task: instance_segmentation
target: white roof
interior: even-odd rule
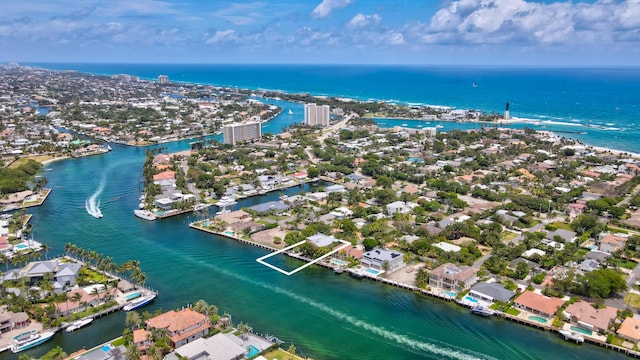
[[[439,248],[446,252],[459,252],[461,249],[462,248],[456,245],[444,242],[439,242],[432,245]]]
[[[230,339],[226,334],[219,333],[209,338],[200,338],[190,343],[188,343],[176,349],[175,352],[182,356],[190,359],[207,354],[207,359],[214,360],[230,360],[235,359],[247,352],[247,350]]]

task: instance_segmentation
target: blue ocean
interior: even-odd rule
[[[171,81],[196,83],[254,89],[280,90],[285,92],[344,97],[361,100],[378,100],[409,104],[427,104],[502,113],[509,101],[511,116],[540,121],[526,126],[542,130],[562,131],[563,135],[579,139],[587,144],[640,153],[640,144],[636,140],[640,135],[640,68],[558,68],[423,66],[337,65],[235,65],[117,64],[27,64],[50,69],[69,70],[103,75],[128,74],[151,80],[161,74],[168,75]],[[446,128],[468,128],[477,125],[461,124],[444,124]],[[381,126],[400,125],[391,121],[385,122]]]

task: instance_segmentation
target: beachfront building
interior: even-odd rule
[[[607,306],[601,309],[596,309],[590,304],[584,301],[578,301],[568,306],[563,312],[566,320],[583,328],[596,331],[603,333],[607,332],[609,327],[615,319],[617,315],[617,309],[612,307]]]
[[[368,267],[380,270],[385,270],[388,274],[404,266],[404,254],[392,250],[380,248],[375,248],[370,251],[364,253],[361,260],[361,264]]]
[[[235,145],[240,142],[250,141],[260,139],[262,135],[261,130],[261,122],[246,122],[244,123],[240,123],[225,125],[223,128],[223,143],[228,144]]]
[[[208,318],[204,315],[187,308],[177,311],[172,310],[152,318],[146,321],[147,328],[161,331],[165,331],[167,336],[171,343],[172,348],[176,348],[200,338],[208,333],[210,326]]]
[[[535,314],[548,318],[554,317],[559,308],[566,302],[564,300],[557,298],[543,296],[543,295],[526,290],[513,302],[516,307]]]
[[[169,77],[165,75],[159,75],[158,78],[158,83],[161,84],[168,84],[169,82]]]
[[[304,109],[304,123],[309,126],[328,127],[329,125],[330,113],[330,109],[329,105],[316,105],[314,102],[309,104],[305,104]]]
[[[472,267],[464,266],[458,266],[451,263],[445,263],[430,271],[429,285],[432,286],[444,289],[460,291],[466,290],[477,281],[477,269]]]

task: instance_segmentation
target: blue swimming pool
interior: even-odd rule
[[[474,298],[469,296],[465,296],[465,300],[466,300],[473,303],[478,303],[478,300]]]
[[[452,291],[448,291],[443,293],[451,297],[456,297],[457,295],[457,293]]]
[[[100,349],[105,352],[108,352],[114,347],[110,344],[106,345],[105,345]]]
[[[347,262],[344,261],[339,259],[332,258],[330,261],[334,264],[336,265],[343,266],[347,265]]]
[[[15,248],[21,250],[26,249],[29,247],[25,244],[21,243],[16,245],[15,244]]]
[[[260,350],[254,346],[253,345],[249,345],[248,347],[247,345],[247,350],[249,351],[247,355],[247,358],[251,358],[255,356],[260,353]]]
[[[378,275],[380,272],[377,270],[370,268],[366,270],[366,272],[374,275]]]
[[[547,319],[537,316],[528,316],[528,319],[542,323],[547,323]]]
[[[135,293],[130,294],[126,296],[126,300],[128,300],[126,301],[134,299],[140,296],[141,294],[139,292],[135,292]]]

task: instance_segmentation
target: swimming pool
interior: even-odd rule
[[[253,345],[249,345],[248,347],[247,345],[247,350],[249,351],[246,357],[249,358],[251,358],[255,356],[260,353],[260,350],[254,346]]]
[[[377,270],[370,268],[369,268],[365,271],[373,275],[378,275],[380,272]]]
[[[334,264],[339,266],[343,266],[347,265],[347,262],[337,259],[333,258],[329,261]]]
[[[589,330],[579,327],[575,326],[571,326],[570,329],[573,331],[587,335],[591,336],[593,331]]]
[[[113,346],[111,344],[107,344],[107,345],[102,346],[101,350],[104,352],[109,352],[112,348],[113,350]]]
[[[537,316],[529,316],[528,319],[542,323],[547,323],[547,319]]]
[[[448,291],[443,293],[451,297],[456,297],[457,295],[457,293],[452,291]]]
[[[465,300],[466,300],[473,303],[478,303],[478,300],[474,298],[469,296],[465,296]]]
[[[130,294],[126,296],[126,299],[127,301],[138,297],[141,295],[139,292],[135,292],[135,293]]]
[[[22,243],[15,245],[15,248],[21,250],[26,249],[29,247],[26,244]]]
[[[228,231],[224,231],[224,234],[231,236],[235,235],[234,234],[234,232],[230,230],[226,230]]]

